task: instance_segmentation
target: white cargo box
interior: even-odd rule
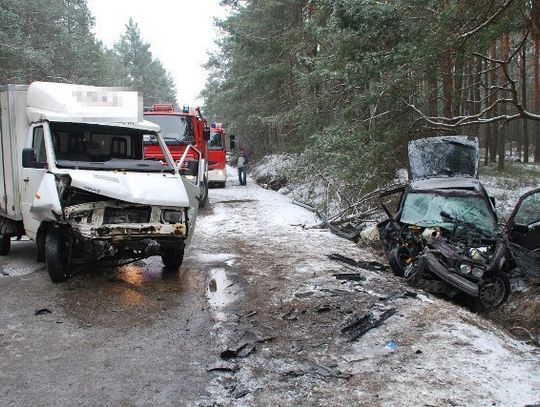
[[[18,187],[19,183],[19,176],[21,165],[22,149],[25,145],[28,131],[28,120],[26,112],[27,94],[28,85],[7,85],[0,88],[0,204],[0,215],[15,220],[22,220],[20,208]]]

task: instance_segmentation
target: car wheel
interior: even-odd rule
[[[206,180],[205,179],[201,185],[202,192],[202,196],[199,202],[199,208],[203,208],[206,204],[208,199],[208,181]]]
[[[389,251],[387,255],[390,267],[395,275],[401,277],[405,276],[406,267],[411,263],[412,259],[410,254],[408,250],[402,247],[395,247]]]
[[[175,248],[168,248],[163,251],[161,257],[166,270],[177,270],[181,265],[183,261],[184,253],[184,244],[183,242]]]
[[[45,250],[46,263],[50,279],[55,283],[65,281],[70,275],[70,262],[67,256],[66,244],[67,244],[65,237],[58,228],[49,231],[46,237]]]
[[[8,235],[1,235],[0,238],[0,255],[4,256],[8,254],[9,254],[10,249],[11,245],[11,237]]]
[[[494,281],[484,281],[479,287],[479,295],[477,299],[479,307],[484,310],[492,310],[503,304],[507,299],[510,293],[510,283],[507,274],[503,272],[500,272]]]

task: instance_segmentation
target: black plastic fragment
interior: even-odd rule
[[[349,257],[344,256],[338,253],[333,253],[326,256],[332,260],[341,262],[352,266],[361,268],[370,271],[383,271],[389,268],[385,265],[376,261],[369,261],[355,260]]]
[[[35,316],[47,314],[51,314],[53,312],[46,308],[41,308],[43,309],[36,309],[35,312]]]
[[[358,318],[348,325],[342,328],[341,332],[349,338],[349,341],[353,341],[357,339],[363,335],[370,330],[379,326],[387,319],[393,315],[398,312],[395,308],[391,308],[384,312],[377,318],[370,312],[362,317]]]

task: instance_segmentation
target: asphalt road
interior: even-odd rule
[[[165,272],[158,257],[119,268],[88,267],[65,283],[52,284],[42,263],[35,263],[36,252],[32,241],[13,242],[11,255],[0,258],[0,406],[316,406],[475,405],[520,406],[540,402],[539,351],[511,338],[487,320],[449,302],[409,288],[389,272],[371,266],[374,254],[309,223],[317,222],[312,214],[292,204],[287,197],[255,186],[239,187],[235,182],[223,189],[211,190],[208,208],[200,215],[193,240],[179,271]],[[390,317],[368,331],[356,331],[352,337],[346,327],[362,326],[362,321],[375,321],[385,314]],[[334,251],[363,261],[359,268],[327,258]]]

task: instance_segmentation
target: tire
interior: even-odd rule
[[[184,254],[184,250],[185,246],[183,242],[174,248],[168,248],[163,251],[161,256],[164,266],[166,270],[177,270],[181,265],[183,261]]]
[[[479,296],[476,300],[478,306],[481,310],[488,311],[495,309],[504,303],[507,299],[510,293],[510,283],[507,274],[501,271],[495,279],[494,281],[486,281],[481,284],[479,288]]]
[[[8,235],[0,235],[0,255],[3,256],[8,255],[10,251],[11,245],[11,237]]]
[[[45,249],[46,263],[50,279],[55,283],[62,282],[68,279],[70,275],[70,263],[67,257],[67,252],[65,237],[58,228],[49,231],[46,237]]]
[[[387,253],[387,255],[390,267],[396,276],[403,277],[405,273],[405,268],[407,264],[404,262],[405,258],[409,258],[410,256],[407,250],[402,247],[395,247]]]
[[[206,179],[203,183],[202,187],[203,189],[203,195],[199,202],[199,208],[203,208],[206,204],[208,200],[208,182]]]

